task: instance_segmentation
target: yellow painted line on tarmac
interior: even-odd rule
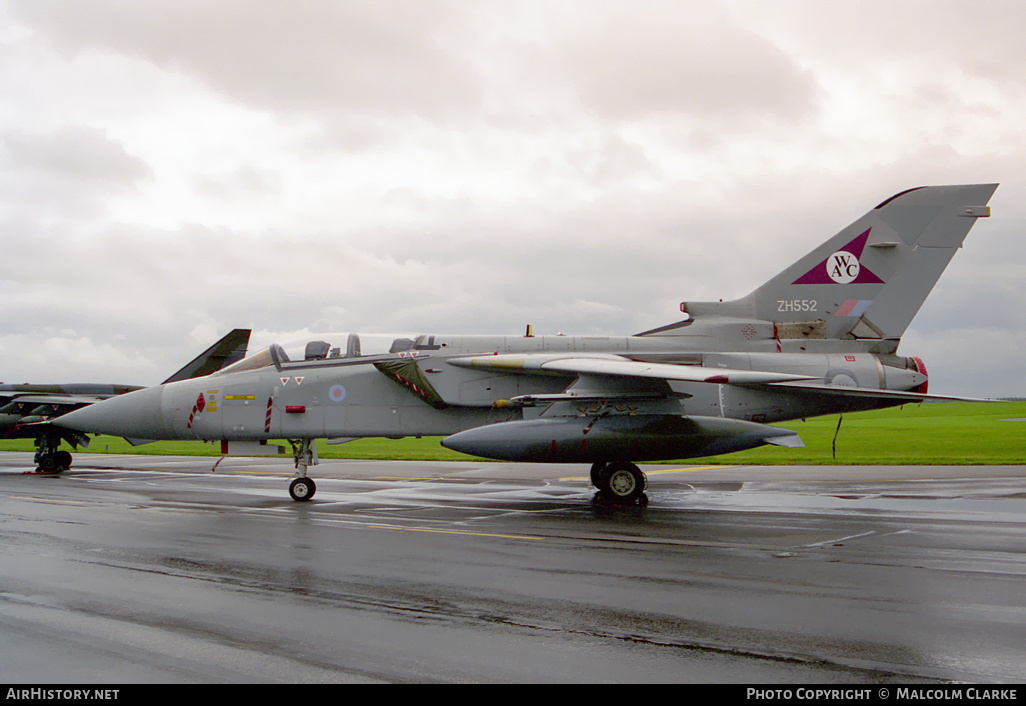
[[[688,472],[719,469],[725,469],[733,468],[733,466],[713,465],[708,466],[700,466],[680,468],[675,468],[663,470],[649,470],[645,471],[646,475]]]
[[[381,525],[366,525],[364,526],[376,529],[393,530],[405,532],[417,532],[443,534],[450,534],[471,536],[497,538],[512,539],[522,539],[538,541],[544,540],[544,537],[502,534],[454,530],[446,530],[422,528],[408,528],[395,526]]]
[[[15,495],[8,495],[6,499],[21,500],[35,502],[39,502],[55,504],[60,504],[80,506],[85,506],[91,504],[83,501],[61,500],[47,498]]]

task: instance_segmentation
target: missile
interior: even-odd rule
[[[671,415],[616,415],[594,419],[569,417],[503,422],[470,429],[445,438],[441,442],[446,448],[485,458],[514,461],[585,463],[623,459],[637,462],[688,458],[728,453],[768,444],[791,447],[805,446],[796,432],[763,424],[727,418]]]

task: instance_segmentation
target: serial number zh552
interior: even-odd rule
[[[812,312],[817,311],[817,300],[797,299],[791,300],[778,300],[778,312]]]

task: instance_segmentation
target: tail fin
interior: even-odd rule
[[[998,184],[975,185],[919,187],[894,195],[742,299],[729,302],[685,303],[681,308],[695,319],[704,315],[772,322],[780,335],[789,338],[788,329],[794,329],[807,338],[837,338],[900,339],[975,222],[991,213],[987,204]]]
[[[166,380],[164,384],[177,381],[205,376],[223,368],[243,358],[247,351],[251,329],[234,329]]]

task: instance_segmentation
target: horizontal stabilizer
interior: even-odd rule
[[[769,387],[776,388],[784,387],[803,391],[813,396],[818,395],[830,397],[841,397],[875,399],[896,404],[904,402],[912,403],[923,402],[994,402],[999,400],[930,394],[910,391],[893,390],[870,388],[846,387],[796,382],[789,383],[776,383]]]

